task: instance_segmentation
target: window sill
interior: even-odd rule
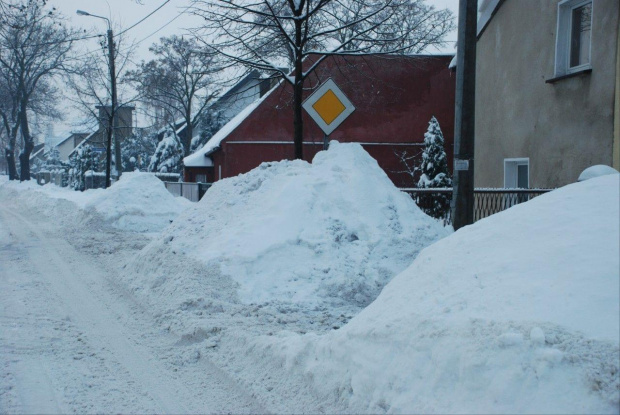
[[[552,84],[564,79],[582,75],[589,74],[592,72],[592,68],[586,68],[588,69],[584,69],[574,72],[563,75],[558,76],[546,80],[545,83]]]

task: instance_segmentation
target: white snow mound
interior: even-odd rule
[[[188,199],[173,196],[165,187],[162,181],[152,174],[137,172],[129,172],[122,175],[119,181],[115,183],[107,190],[96,190],[84,205],[85,209],[93,208],[115,227],[127,230],[145,232],[157,232],[164,228],[185,209],[193,204]]]
[[[157,260],[166,245],[170,251],[182,253],[205,264],[219,264],[223,273],[232,277],[239,284],[238,297],[245,303],[263,303],[275,300],[316,305],[327,300],[364,306],[374,299],[384,285],[395,275],[409,265],[421,249],[449,233],[440,223],[422,213],[409,196],[399,191],[371,157],[358,145],[332,142],[329,151],[319,152],[311,164],[301,160],[264,163],[249,173],[215,183],[199,204],[185,212],[153,242],[144,249],[142,261]],[[175,284],[184,285],[179,279]]]
[[[620,326],[619,199],[619,175],[601,177],[561,188],[466,227],[422,251],[411,266],[392,280],[375,301],[340,330],[324,335],[279,334],[279,339],[264,336],[255,342],[275,360],[272,366],[289,368],[292,378],[312,379],[320,394],[345,403],[351,412],[432,413],[617,413],[620,408],[619,353]]]
[[[33,180],[25,182],[7,182],[2,184],[4,189],[15,192],[16,196],[23,199],[46,214],[55,217],[59,220],[92,220],[94,211],[97,216],[96,220],[102,220],[114,227],[122,230],[142,232],[158,232],[165,228],[175,218],[193,203],[186,199],[174,196],[166,189],[164,184],[152,174],[136,172],[123,173],[120,180],[107,189],[92,189],[81,192],[68,188],[64,188],[51,184],[40,186]],[[78,219],[76,215],[77,211],[82,216]]]
[[[617,170],[609,166],[605,165],[595,165],[585,169],[580,175],[577,181],[579,182],[583,181],[597,177],[614,174],[620,174]]]

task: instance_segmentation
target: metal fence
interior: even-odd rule
[[[37,183],[41,185],[46,185],[44,184],[52,183],[58,186],[62,186],[65,173],[61,170],[54,171],[44,171],[34,174]]]
[[[164,182],[165,185],[169,192],[176,196],[180,196],[184,197],[193,202],[197,202],[203,197],[206,192],[212,185],[211,183],[202,183],[180,182]]]
[[[479,188],[474,190],[474,220],[477,221],[484,218],[507,209],[513,206],[530,200],[554,189],[507,189]],[[426,189],[410,188],[400,189],[410,195],[421,209],[430,214],[432,212],[437,219],[443,220],[445,225],[452,223],[450,204],[451,203],[453,188],[430,188]]]

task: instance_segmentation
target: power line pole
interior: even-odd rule
[[[459,6],[457,62],[455,122],[454,171],[452,206],[453,226],[455,230],[474,222],[474,150],[475,128],[476,49],[477,35],[477,0],[460,0]]]
[[[108,40],[109,63],[111,86],[111,124],[109,127],[112,131],[115,150],[115,161],[117,173],[117,179],[120,179],[122,172],[122,163],[120,141],[116,130],[117,128],[117,119],[116,115],[117,105],[117,96],[116,77],[115,64],[114,47],[113,32],[111,28],[107,31]],[[110,144],[108,141],[108,154]],[[110,187],[108,183],[106,187]]]
[[[113,32],[111,23],[109,19],[105,17],[92,14],[82,10],[77,10],[76,13],[81,16],[88,16],[98,18],[106,21],[108,26],[107,36],[108,44],[108,53],[111,90],[111,103],[110,112],[106,112],[108,116],[107,137],[106,162],[106,183],[105,187],[109,188],[111,184],[111,148],[112,136],[114,136],[116,162],[118,177],[120,178],[122,171],[122,164],[120,144],[117,134],[115,133],[116,123],[117,96],[116,79]]]

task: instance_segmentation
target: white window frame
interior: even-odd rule
[[[592,35],[590,39],[590,43],[588,63],[574,67],[570,67],[571,31],[573,10],[588,4],[592,4],[592,9],[591,20],[594,13],[594,0],[562,0],[558,5],[558,10],[555,61],[555,76],[561,76],[592,69],[591,63]]]
[[[527,165],[528,178],[527,188],[530,189],[530,158],[508,158],[504,160],[504,188],[517,188],[518,182],[518,165]],[[510,172],[510,168],[514,168],[514,170]]]

